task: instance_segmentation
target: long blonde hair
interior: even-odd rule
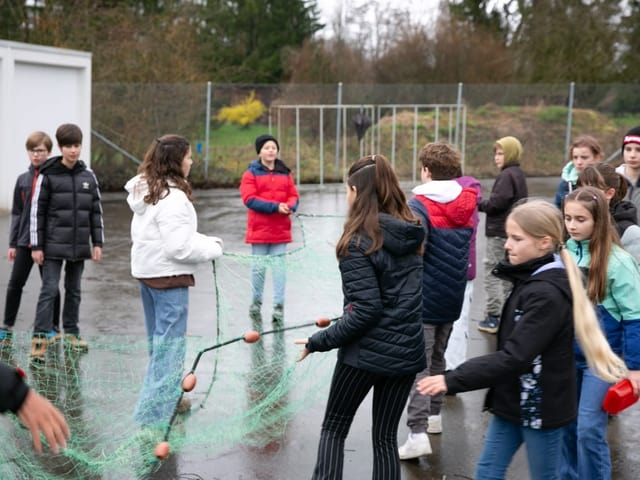
[[[575,334],[591,370],[604,381],[615,382],[627,376],[627,369],[624,361],[613,352],[600,326],[595,309],[588,297],[582,282],[581,272],[572,256],[563,246],[564,231],[562,215],[558,209],[552,204],[542,200],[530,200],[513,209],[508,218],[513,221],[525,232],[532,237],[539,239],[549,236],[552,240],[555,249],[558,253],[566,269],[573,300],[573,321]]]

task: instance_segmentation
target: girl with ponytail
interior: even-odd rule
[[[505,303],[497,336],[497,352],[470,359],[455,369],[442,375],[428,377],[417,384],[420,393],[433,395],[442,392],[457,393],[490,387],[484,406],[494,414],[476,470],[476,479],[504,478],[514,454],[523,442],[526,447],[531,480],[557,479],[562,459],[562,444],[567,431],[577,416],[576,368],[574,358],[574,328],[580,342],[584,342],[586,357],[596,370],[610,382],[625,376],[625,365],[611,350],[599,327],[594,310],[586,295],[576,263],[563,244],[564,234],[561,213],[553,204],[540,200],[531,200],[514,208],[506,219],[507,239],[504,246],[508,259],[501,261],[493,270],[493,274],[513,283],[513,288]]]
[[[349,209],[343,232],[336,247],[344,295],[344,312],[342,318],[330,327],[295,343],[304,345],[299,362],[312,352],[324,352],[335,348],[339,349],[320,437],[317,459],[312,479],[342,479],[345,440],[356,412],[369,391],[373,390],[372,434],[373,450],[373,480],[400,480],[401,474],[397,443],[398,425],[416,374],[426,368],[426,362],[422,318],[422,249],[424,230],[409,208],[394,171],[386,158],[381,155],[370,155],[362,158],[353,164],[348,173],[346,196]]]
[[[637,396],[640,383],[640,299],[636,293],[640,284],[640,274],[635,259],[621,247],[619,238],[612,224],[606,195],[597,187],[580,187],[566,197],[564,205],[564,222],[569,238],[566,243],[568,252],[572,255],[580,268],[587,271],[587,296],[594,306],[600,325],[596,326],[590,321],[576,324],[576,335],[578,339],[575,355],[577,371],[578,405],[578,417],[566,433],[563,449],[562,479],[611,479],[611,461],[606,435],[608,415],[602,408],[602,402],[611,384],[624,376],[628,376]],[[586,300],[581,306],[582,316],[589,319],[593,310]],[[611,350],[625,360],[611,361]]]

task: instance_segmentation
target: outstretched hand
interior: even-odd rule
[[[447,386],[443,375],[436,375],[424,378],[417,383],[417,389],[421,394],[426,395],[435,395],[447,391]]]
[[[29,389],[26,397],[17,415],[20,420],[31,433],[34,447],[37,453],[42,453],[42,444],[40,436],[41,431],[53,453],[57,454],[60,448],[66,448],[66,440],[70,438],[70,431],[67,423],[60,411],[44,397],[39,394],[33,389]]]
[[[306,339],[298,339],[294,340],[294,343],[298,345],[305,345],[305,348],[301,351],[296,360],[298,362],[299,362],[305,359],[309,354],[310,353],[306,346],[308,342],[308,339],[304,338]]]

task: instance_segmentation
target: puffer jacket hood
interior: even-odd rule
[[[439,203],[448,203],[456,199],[462,191],[462,187],[456,180],[437,180],[435,181],[431,181],[417,186],[412,189],[412,193],[415,195],[421,195]]]
[[[125,189],[128,193],[127,202],[131,210],[136,214],[140,215],[144,214],[148,204],[144,202],[144,198],[149,192],[148,183],[141,175],[137,175],[129,180],[125,185]]]
[[[416,224],[411,224],[384,213],[379,214],[380,225],[383,233],[383,247],[395,256],[401,256],[416,253],[424,238],[424,231]]]
[[[619,235],[622,236],[627,228],[632,225],[637,225],[637,207],[631,202],[623,200],[610,205],[610,211],[613,218]]]

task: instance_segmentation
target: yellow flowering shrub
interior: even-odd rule
[[[259,119],[262,116],[266,109],[265,105],[260,100],[255,98],[255,93],[253,90],[248,96],[239,103],[233,106],[221,108],[217,116],[218,121],[234,124],[244,127],[253,123]]]

